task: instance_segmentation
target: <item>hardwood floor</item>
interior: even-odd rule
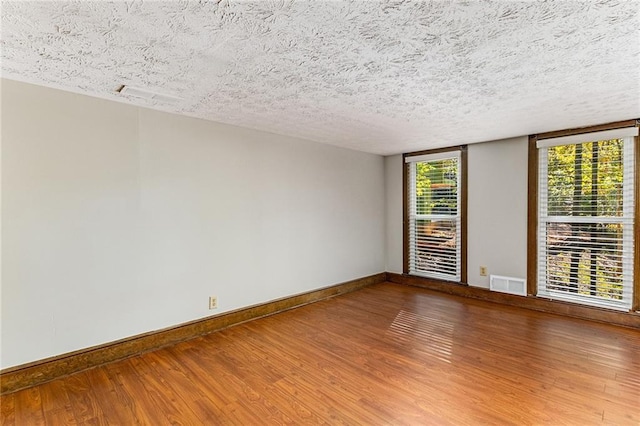
[[[466,299],[402,285],[385,283],[234,327],[193,340],[97,368],[1,397],[2,425],[143,424],[324,424],[467,424],[640,425],[640,335],[639,331],[515,308],[482,301]]]

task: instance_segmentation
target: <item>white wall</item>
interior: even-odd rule
[[[467,266],[468,284],[475,286],[489,288],[489,274],[516,277],[526,279],[527,265],[528,143],[527,136],[499,141],[468,145],[468,251]],[[480,276],[480,266],[487,266],[487,277]]]
[[[403,170],[402,155],[385,156],[385,183],[386,205],[385,215],[386,241],[386,272],[403,273],[403,202],[402,198],[403,188]]]
[[[479,266],[486,266],[489,274],[503,275],[526,278],[527,238],[527,177],[528,141],[527,137],[469,145],[468,154],[468,283],[473,286],[489,287],[489,277],[480,277]],[[386,224],[386,233],[387,271],[391,272],[402,273],[402,156],[398,155],[385,158],[385,185],[387,197]]]
[[[1,368],[17,365],[262,302],[385,271],[384,180],[385,165],[382,157],[309,142],[221,125],[11,81],[2,80],[2,235]],[[218,295],[220,309],[208,311],[208,296]]]

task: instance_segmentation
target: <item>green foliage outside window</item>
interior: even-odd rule
[[[617,139],[576,145],[564,145],[548,149],[548,216],[622,216],[623,152],[623,139]],[[581,178],[576,182],[577,172]],[[594,186],[593,178],[595,175],[597,179]],[[594,203],[592,195],[597,197]],[[594,163],[597,169],[594,174]]]
[[[416,163],[416,212],[419,214],[446,214],[455,215],[457,211],[457,184],[458,162],[455,158],[433,161]]]
[[[547,198],[549,216],[621,217],[623,213],[623,139],[610,140],[572,145],[556,146],[548,149]],[[622,271],[621,246],[622,226],[618,223],[604,223],[595,218],[591,223],[555,222],[547,224],[547,276],[548,288],[611,299],[622,299]]]

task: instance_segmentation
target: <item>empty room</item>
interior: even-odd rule
[[[640,425],[640,168],[640,1],[245,0],[1,1],[0,111],[0,425],[218,425],[325,424],[362,425]]]

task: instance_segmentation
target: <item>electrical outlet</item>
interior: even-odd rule
[[[480,276],[487,276],[487,267],[485,266],[480,266]]]
[[[218,306],[217,301],[217,297],[215,296],[210,296],[209,299],[209,308],[210,310],[215,309],[217,309]]]

